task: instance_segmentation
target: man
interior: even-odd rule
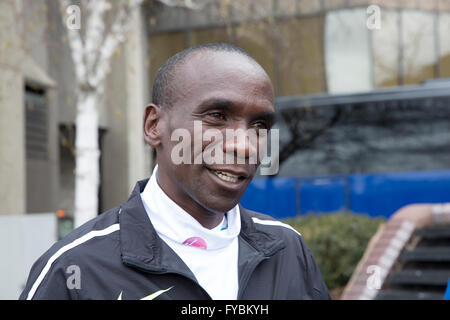
[[[244,209],[238,203],[259,167],[261,156],[254,163],[250,159],[257,149],[247,134],[251,129],[259,135],[273,125],[275,115],[273,90],[269,77],[259,64],[245,51],[231,44],[213,43],[187,49],[170,58],[160,69],[154,81],[152,103],[146,108],[143,125],[145,141],[157,151],[157,165],[150,179],[139,181],[127,202],[102,214],[74,231],[47,251],[34,265],[20,299],[280,299],[330,299],[329,294],[313,256],[299,233],[289,226],[264,215]],[[180,129],[194,139],[183,141],[184,162],[175,161],[180,141],[173,138],[173,133]],[[211,145],[220,146],[214,148],[214,157],[233,161],[204,161],[203,155]],[[239,135],[227,139],[229,130],[233,132],[247,132],[243,141]],[[214,140],[203,137],[207,131],[216,133]],[[202,137],[200,141],[195,137],[199,132]]]

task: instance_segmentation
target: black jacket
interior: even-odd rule
[[[211,299],[207,292],[198,284],[194,275],[185,264],[167,244],[159,238],[153,227],[143,206],[140,195],[148,181],[148,179],[138,182],[127,202],[102,214],[73,231],[63,239],[55,244],[34,263],[25,288],[19,299],[141,299],[145,297],[152,299],[157,295],[157,299]],[[300,235],[291,229],[277,225],[268,225],[254,222],[261,221],[275,220],[269,216],[250,211],[241,207],[241,231],[239,235],[239,245],[238,268],[239,286],[238,299],[330,299],[329,293],[311,252]]]

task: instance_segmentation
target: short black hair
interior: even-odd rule
[[[172,83],[175,73],[176,67],[180,65],[190,55],[195,52],[211,50],[212,51],[221,51],[237,53],[245,56],[256,62],[254,58],[245,50],[231,43],[207,43],[188,48],[170,57],[159,69],[155,77],[152,89],[152,102],[157,105],[162,107],[165,106],[172,106],[174,94],[174,87]]]

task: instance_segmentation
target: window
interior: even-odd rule
[[[26,155],[28,159],[47,159],[48,155],[48,120],[46,99],[44,90],[28,86],[26,86],[25,91],[26,138]]]

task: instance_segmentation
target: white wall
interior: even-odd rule
[[[363,7],[362,9],[349,9],[330,11],[326,14],[325,23],[325,33],[324,40],[326,75],[328,90],[329,93],[341,93],[348,92],[367,91],[373,89],[372,76],[370,37],[369,30],[366,25],[367,17],[366,11]]]
[[[23,89],[23,79],[21,69],[21,57],[20,40],[18,36],[18,24],[16,23],[14,14],[16,7],[21,2],[12,0],[2,1],[0,3],[0,201],[1,205],[0,210],[0,215],[15,214],[23,213],[25,210],[26,189],[25,184],[25,140]]]
[[[9,299],[18,299],[26,283],[27,278],[33,264],[38,258],[56,242],[57,238],[57,218],[55,213],[44,213],[42,214],[25,214],[6,216],[0,216],[0,300]]]
[[[148,70],[146,66],[147,40],[147,34],[143,22],[141,10],[134,10],[130,19],[130,30],[128,38],[125,44],[126,66],[127,103],[126,108],[127,132],[128,170],[128,190],[132,191],[137,181],[146,178],[150,176],[150,151],[148,145],[144,142],[143,133],[143,117],[146,105],[149,103],[149,95]]]

